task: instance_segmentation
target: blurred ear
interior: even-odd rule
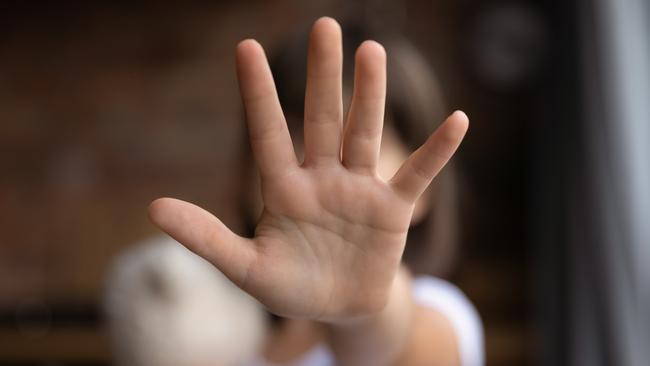
[[[409,153],[408,148],[400,138],[391,121],[387,121],[384,126],[381,145],[380,155],[377,170],[378,175],[384,180],[388,180],[397,172],[401,165],[408,157]],[[426,189],[416,202],[411,221],[411,226],[421,222],[431,208],[431,199],[432,192],[437,185],[435,179],[427,190]]]
[[[411,226],[416,225],[422,221],[432,209],[432,198],[433,192],[436,188],[436,182],[434,181],[420,196],[416,201],[411,220]]]

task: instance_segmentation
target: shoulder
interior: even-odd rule
[[[444,280],[428,276],[420,276],[413,279],[412,289],[415,300],[421,306],[432,309],[446,318],[449,322],[455,335],[462,365],[484,365],[484,341],[482,321],[475,307],[462,291],[454,285]]]

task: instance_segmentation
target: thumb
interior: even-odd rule
[[[252,240],[244,238],[234,233],[229,229],[217,218],[207,211],[191,203],[171,198],[160,198],[153,201],[149,207],[149,215],[152,222],[161,229],[190,250],[207,260],[215,266],[237,285],[243,287],[247,277],[248,271],[255,259],[257,252]]]

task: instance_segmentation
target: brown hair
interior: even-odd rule
[[[443,97],[439,85],[431,68],[417,49],[406,39],[397,35],[371,31],[367,26],[351,23],[343,23],[344,74],[343,78],[344,98],[349,99],[353,78],[354,51],[363,40],[372,39],[380,41],[387,49],[387,83],[386,122],[392,125],[403,143],[412,151],[418,148],[434,130],[447,114]],[[403,260],[414,273],[435,275],[446,278],[451,271],[456,258],[458,230],[458,204],[454,166],[447,166],[436,178],[431,186],[429,211],[423,219],[410,228]],[[278,93],[292,137],[301,139],[306,77],[307,31],[305,32],[274,54],[270,61]],[[251,162],[250,149],[246,146],[245,161]],[[251,163],[243,166],[249,179]],[[246,217],[251,219],[250,205]],[[250,225],[251,232],[255,225]]]

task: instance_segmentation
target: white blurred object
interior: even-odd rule
[[[219,271],[209,263],[192,253],[169,237],[160,236],[145,241],[122,254],[114,263],[107,280],[104,302],[116,365],[141,366],[149,365],[164,366],[170,365],[179,366],[225,366],[242,364],[258,354],[265,338],[267,327],[266,315],[261,305],[234,285]]]

